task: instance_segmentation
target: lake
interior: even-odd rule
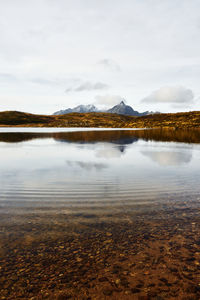
[[[200,299],[200,187],[199,183],[200,167],[200,130],[158,129],[124,130],[73,128],[0,128],[0,261],[0,299],[157,299]]]

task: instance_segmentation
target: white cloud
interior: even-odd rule
[[[1,83],[3,81],[10,81],[17,80],[17,79],[14,75],[7,73],[0,73],[0,79]]]
[[[118,95],[98,95],[94,98],[96,99],[95,104],[103,105],[108,106],[119,104],[122,100],[123,101],[125,102],[124,98]]]
[[[167,87],[163,87],[153,92],[148,96],[141,100],[142,102],[151,103],[179,103],[177,104],[185,103],[187,104],[193,102],[194,96],[193,91],[190,89],[186,88],[182,86],[165,86]]]
[[[78,92],[87,91],[98,90],[107,89],[109,86],[107,84],[100,82],[93,82],[95,83],[87,81],[85,82],[84,82],[73,87],[70,87],[66,89],[66,93],[71,92]]]
[[[101,60],[97,63],[107,69],[111,70],[112,71],[117,71],[117,72],[121,71],[121,68],[118,63],[111,59],[103,59]]]

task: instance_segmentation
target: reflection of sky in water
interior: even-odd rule
[[[143,140],[138,140],[131,144],[121,145],[106,142],[83,144],[69,142],[65,143],[49,138],[47,139],[37,139],[16,144],[0,143],[0,161],[1,169],[0,176],[1,200],[26,201],[31,200],[44,201],[49,200],[76,201],[95,200],[107,201],[112,198],[115,201],[145,201],[149,199],[153,199],[167,193],[198,193],[200,189],[198,185],[199,165],[199,145],[187,145],[174,143],[152,142],[147,142]]]
[[[178,165],[179,166],[183,164],[186,164],[190,162],[192,158],[192,152],[190,152],[187,150],[186,152],[166,151],[141,151],[141,153],[147,157],[148,157],[153,161],[157,163],[162,166],[174,166]]]

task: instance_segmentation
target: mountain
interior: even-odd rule
[[[71,113],[76,112],[80,113],[97,112],[115,113],[117,114],[133,116],[143,116],[151,114],[154,114],[154,112],[152,112],[146,111],[141,113],[137,111],[133,110],[133,108],[132,107],[125,104],[122,100],[119,104],[107,110],[101,110],[96,107],[93,105],[80,105],[73,108],[69,108],[64,110],[56,111],[58,112],[53,113],[53,115],[62,115]]]
[[[110,109],[107,110],[108,113],[113,113],[125,115],[139,116],[140,114],[139,112],[135,111],[134,111],[132,107],[125,104],[124,101],[122,101],[117,105],[116,105]]]
[[[96,112],[100,111],[93,105],[90,105],[91,104],[87,105],[80,105],[73,108],[70,108],[63,110],[58,111],[53,114],[54,115],[61,115],[75,112],[82,113],[92,112]]]

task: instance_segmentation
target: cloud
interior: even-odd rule
[[[72,92],[78,92],[87,91],[98,90],[107,89],[109,86],[107,84],[100,82],[93,82],[95,83],[87,81],[82,83],[81,83],[75,86],[74,86],[67,88],[65,92],[67,93]]]
[[[111,70],[112,71],[119,71],[117,72],[121,71],[121,67],[114,61],[110,59],[103,59],[99,61],[98,64],[103,66],[103,67]]]
[[[59,85],[59,81],[57,80],[52,80],[41,78],[37,77],[39,78],[34,78],[30,80],[32,83],[37,84],[44,85],[48,85],[52,86]]]
[[[0,80],[2,81],[4,80],[7,81],[5,80],[10,81],[17,80],[17,78],[13,75],[9,73],[0,73]]]
[[[192,103],[194,98],[194,95],[192,90],[184,87],[182,86],[168,86],[160,88],[160,89],[153,92],[148,96],[141,100],[141,102],[152,103],[176,103],[180,104],[184,103],[189,104],[187,103]]]
[[[123,101],[125,102],[124,98],[118,95],[106,95],[100,96],[102,95],[98,95],[94,98],[96,99],[95,103],[101,105],[105,105],[107,106],[119,104],[122,100]]]
[[[186,164],[190,162],[192,158],[192,153],[190,152],[180,152],[162,151],[141,151],[141,153],[145,156],[149,157],[151,160],[155,162],[161,166],[178,166],[184,164]]]

